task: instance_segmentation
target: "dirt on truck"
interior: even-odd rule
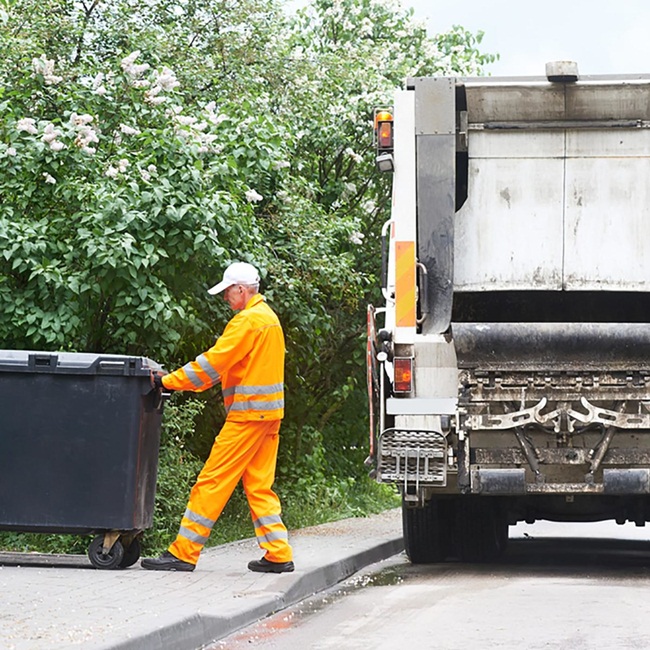
[[[396,485],[401,492],[406,550],[413,563],[458,559],[469,562],[494,560],[506,549],[509,526],[521,521],[632,521],[643,527],[650,517],[650,246],[650,75],[581,76],[574,62],[547,63],[545,76],[520,78],[412,77],[395,95],[393,105],[376,112],[377,168],[393,175],[391,216],[384,228],[383,305],[368,307],[368,380],[371,428],[369,465],[377,481]]]

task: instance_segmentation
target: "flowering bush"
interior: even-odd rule
[[[235,0],[221,3],[118,0],[82,4],[73,0],[0,0],[0,347],[144,354],[173,367],[210,345],[228,317],[224,304],[205,295],[231,260],[247,260],[260,267],[264,294],[280,315],[287,339],[287,413],[279,472],[297,487],[309,482],[314,495],[337,493],[363,471],[365,435],[365,305],[377,295],[379,233],[389,211],[388,179],[375,173],[372,128],[373,107],[390,104],[393,90],[408,76],[427,74],[475,74],[494,57],[479,53],[480,38],[459,27],[433,38],[394,0],[314,0],[292,16],[284,14],[280,1]],[[217,396],[204,396],[209,406],[197,415],[197,430],[185,440],[189,452],[206,454],[223,413]],[[174,482],[175,468],[164,467],[167,486]]]
[[[250,150],[237,125],[241,118],[238,107],[224,102],[218,115],[213,102],[189,103],[177,90],[180,84],[169,67],[152,68],[136,50],[96,76],[79,75],[73,70],[54,75],[55,63],[44,56],[33,59],[33,71],[20,70],[20,102],[3,101],[0,152],[0,336],[5,347],[50,348],[142,353],[168,357],[176,352],[182,332],[205,325],[200,320],[209,314],[200,291],[213,281],[229,258],[240,256],[255,243],[250,202],[263,198],[246,181],[269,167],[273,160],[285,155],[274,142],[276,131],[272,122],[261,116],[251,122]],[[243,170],[235,160],[247,154],[250,160]],[[5,77],[3,85],[7,88],[13,79]]]

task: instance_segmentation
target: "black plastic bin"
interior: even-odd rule
[[[112,355],[0,350],[0,529],[25,532],[97,534],[87,551],[92,564],[98,568],[128,567],[140,557],[140,534],[152,525],[163,402],[161,391],[152,389],[151,374],[162,370],[157,363],[147,358]]]

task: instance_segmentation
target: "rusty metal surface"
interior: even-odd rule
[[[471,454],[472,463],[479,465],[514,466],[525,464],[527,460],[519,447],[510,448],[473,448]],[[589,449],[576,447],[566,448],[538,448],[537,453],[540,465],[585,465],[585,469],[589,461]],[[610,448],[603,458],[603,465],[650,465],[650,448]]]

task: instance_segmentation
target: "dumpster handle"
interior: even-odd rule
[[[28,368],[33,371],[40,369],[44,370],[49,369],[56,368],[58,364],[58,354],[39,353],[29,354],[28,361]]]

